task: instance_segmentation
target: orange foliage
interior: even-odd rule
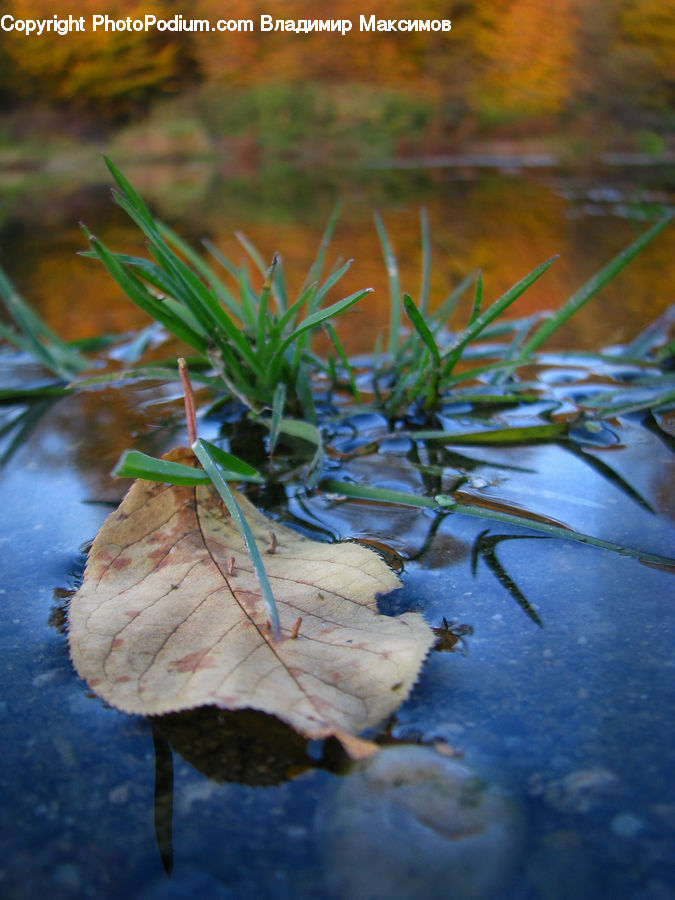
[[[283,84],[368,84],[408,92],[435,102],[440,114],[448,118],[466,111],[486,120],[559,115],[578,108],[580,99],[600,107],[661,108],[670,100],[672,66],[675,59],[675,20],[662,0],[460,0],[372,0],[367,6],[352,0],[317,7],[311,0],[270,0],[263,9],[251,0],[231,0],[225,7],[220,0],[120,0],[110,16],[140,18],[149,12],[165,19],[179,13],[190,19],[252,19],[253,32],[91,32],[91,14],[102,12],[98,0],[81,0],[74,14],[86,17],[87,32],[26,38],[18,33],[0,35],[9,70],[6,95],[36,98],[87,110],[103,117],[125,115],[161,93],[176,91],[195,78],[214,85],[225,106],[228,99],[222,88]],[[261,11],[275,19],[350,19],[354,25],[350,33],[260,31]],[[453,19],[451,32],[360,31],[360,15],[382,19]],[[47,0],[6,0],[3,10],[17,18],[52,18],[54,5]]]
[[[560,0],[554,5],[541,0],[492,0],[482,8],[480,21],[473,33],[477,52],[483,58],[478,73],[470,88],[470,95],[476,111],[491,119],[561,113],[571,98],[571,87],[569,77],[570,65],[574,55],[576,22],[569,0]]]
[[[202,72],[208,80],[223,80],[238,84],[259,84],[266,81],[300,82],[306,79],[362,81],[382,84],[424,87],[437,93],[441,90],[439,63],[449,51],[454,38],[451,33],[415,32],[386,33],[359,31],[359,16],[364,13],[363,5],[352,1],[318,7],[310,0],[292,0],[288,2],[269,2],[262,11],[276,19],[308,19],[349,18],[353,24],[352,32],[344,36],[337,32],[315,32],[303,34],[275,31],[262,33],[259,29],[261,6],[251,0],[232,0],[227,7],[227,19],[253,19],[255,32],[230,35],[223,53],[222,38],[196,40],[194,48]],[[400,0],[372,0],[367,7],[367,16],[385,19],[412,18],[418,15],[424,18],[449,18],[453,5],[436,0],[427,1],[421,11],[415,8],[422,5]],[[191,15],[209,18],[213,21],[224,15],[222,4],[217,0],[198,0],[191,8]]]
[[[167,33],[155,34],[142,31],[106,32],[99,29],[95,32],[91,29],[91,15],[101,14],[101,4],[96,0],[80,0],[73,16],[84,16],[87,30],[64,35],[45,33],[38,38],[34,35],[29,38],[15,33],[4,41],[5,52],[16,68],[18,76],[14,86],[20,93],[95,111],[102,118],[127,113],[159,91],[176,91],[185,66],[182,37]],[[52,18],[55,5],[47,0],[8,0],[4,10],[16,19]],[[141,18],[146,14],[167,15],[166,4],[159,0],[124,0],[117,4],[111,18]]]

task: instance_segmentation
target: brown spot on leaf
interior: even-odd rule
[[[166,557],[167,553],[167,550],[165,546],[163,546],[151,551],[147,554],[148,558],[152,561],[159,561]]]
[[[173,661],[168,664],[168,668],[181,673],[194,672],[206,668],[214,668],[216,664],[213,660],[208,657],[208,647],[207,649],[199,650],[193,652],[180,659]]]

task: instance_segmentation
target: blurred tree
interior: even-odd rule
[[[569,0],[558,0],[554,4],[541,0],[487,0],[476,8],[471,37],[478,60],[477,69],[469,86],[469,94],[473,108],[485,119],[492,121],[562,113],[573,94],[569,75],[575,51],[575,35],[577,20]]]
[[[452,126],[468,115],[487,122],[605,113],[630,123],[638,120],[643,110],[659,113],[672,104],[675,51],[675,18],[664,0],[428,0],[371,0],[366,11],[358,0],[326,3],[319,12],[313,0],[269,0],[263,11],[274,19],[351,19],[354,29],[344,36],[337,32],[296,33],[260,30],[261,7],[252,0],[193,0],[120,0],[109,14],[115,18],[153,13],[164,19],[181,12],[186,18],[252,19],[252,32],[91,32],[26,38],[18,33],[0,33],[0,79],[6,96],[41,101],[109,119],[123,118],[164,93],[174,93],[197,78],[213,88],[207,99],[229,107],[251,100],[251,121],[264,115],[281,121],[288,115],[288,89],[330,84],[336,89],[327,100],[326,117],[335,120],[345,112],[341,105],[364,108],[376,94],[361,97],[351,86],[368,85],[436,105],[437,117]],[[451,32],[384,32],[360,30],[360,15],[382,19],[453,19]],[[54,9],[48,0],[5,0],[2,10],[18,18],[51,18]],[[80,0],[75,15],[91,16],[101,12],[99,0]],[[230,88],[260,88],[256,97]],[[297,103],[297,123],[302,121],[305,105]],[[410,123],[404,117],[402,135]]]
[[[219,0],[197,0],[190,8],[191,15],[209,18],[252,19],[255,31],[230,35],[226,52],[222,52],[222,36],[212,35],[212,39],[196,36],[194,51],[205,79],[224,80],[239,84],[258,84],[265,81],[296,82],[307,80],[343,80],[425,88],[439,94],[442,88],[437,63],[447,54],[454,39],[451,32],[397,32],[359,31],[360,15],[365,14],[363,5],[352,0],[322,5],[320,12],[313,0],[269,1],[262,11],[275,19],[351,19],[354,29],[344,36],[337,32],[312,32],[308,34],[295,34],[283,31],[261,32],[259,28],[261,7],[252,0],[231,0],[225,13]],[[430,0],[423,4],[401,0],[371,0],[367,7],[367,18],[374,14],[376,19],[452,18],[453,9],[462,4],[438,0]]]
[[[613,120],[635,126],[655,112],[661,112],[673,104],[673,89],[675,85],[675,19],[668,4],[658,0],[607,0],[603,3],[587,3],[582,0],[574,0],[580,22],[574,78],[577,110],[593,115],[609,115]]]
[[[137,109],[159,93],[174,92],[187,81],[194,70],[185,54],[185,37],[182,33],[133,31],[107,32],[100,30],[93,32],[90,26],[92,14],[101,14],[101,4],[96,0],[80,0],[74,15],[86,17],[87,31],[62,35],[50,33],[28,37],[16,32],[4,35],[4,51],[13,67],[12,79],[14,96],[61,104],[77,110],[93,111],[101,119],[118,119]],[[142,18],[146,13],[166,18],[174,14],[174,4],[154,0],[127,0],[117,4],[111,18]],[[48,0],[7,0],[4,10],[16,19],[52,18],[55,6]]]

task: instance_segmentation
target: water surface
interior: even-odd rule
[[[92,390],[54,403],[0,472],[3,625],[0,634],[5,681],[0,708],[4,737],[1,887],[4,897],[116,897],[313,898],[328,895],[324,822],[341,781],[334,750],[219,716],[151,721],[112,710],[90,693],[71,668],[59,615],[64,603],[57,590],[75,587],[83,564],[82,545],[90,540],[124,489],[108,475],[122,449],[135,446],[155,454],[186,440],[177,388],[147,384]],[[439,745],[510,795],[523,813],[525,836],[514,882],[503,887],[504,900],[614,897],[656,900],[672,896],[675,760],[672,721],[673,573],[628,557],[458,514],[375,506],[279,486],[251,497],[271,514],[324,540],[353,538],[383,544],[403,568],[404,589],[380,601],[384,612],[420,609],[434,627],[446,621],[465,635],[453,652],[432,652],[409,699],[380,735],[383,740]],[[337,251],[364,261],[357,279],[383,282],[369,215],[375,199],[387,219],[404,265],[416,279],[416,207],[427,204],[437,245],[436,297],[480,261],[496,293],[555,251],[567,258],[543,295],[553,306],[645,225],[610,204],[597,217],[558,179],[476,175],[456,183],[425,173],[390,192],[380,177],[347,189],[344,233],[337,238]],[[643,412],[609,422],[615,440],[593,445],[449,446],[440,459],[439,490],[449,490],[461,478],[465,496],[551,517],[577,530],[667,556],[673,548],[672,440]],[[142,317],[118,299],[92,263],[70,256],[81,243],[68,219],[75,210],[116,247],[136,241],[97,189],[88,189],[45,218],[16,206],[4,227],[2,259],[27,297],[35,300],[54,327],[71,337],[139,325]],[[192,236],[206,232],[225,243],[234,223],[271,251],[280,244],[292,273],[301,269],[335,198],[333,185],[297,193],[303,202],[284,204],[293,187],[276,185],[273,202],[251,184],[245,189],[260,202],[236,223],[232,188],[216,182],[199,190],[203,205],[165,206],[164,215]],[[666,305],[672,231],[629,269],[600,305],[568,330],[564,339],[588,347],[625,338]],[[429,488],[419,463],[433,463],[407,438],[389,435],[382,421],[372,415],[353,422],[362,444],[378,441],[377,453],[349,455],[347,427],[333,476],[418,493]],[[541,377],[563,397],[573,396],[580,370],[553,357]],[[374,326],[387,320],[384,302],[360,315]],[[5,356],[3,377],[15,382],[25,370]],[[499,412],[505,426],[537,411]],[[206,438],[219,435],[220,421],[202,422]],[[363,348],[358,331],[350,339],[354,351]],[[17,412],[5,408],[3,424]]]

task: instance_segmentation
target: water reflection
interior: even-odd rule
[[[330,261],[355,258],[355,264],[339,285],[343,295],[371,285],[376,293],[340,323],[340,332],[350,353],[371,351],[374,333],[385,328],[388,320],[388,293],[385,270],[372,219],[373,208],[380,208],[400,262],[402,288],[417,297],[420,285],[418,208],[424,203],[429,213],[434,252],[432,302],[438,305],[470,270],[483,269],[486,300],[493,300],[543,260],[559,252],[557,264],[516,303],[515,316],[560,306],[580,285],[643,230],[641,207],[633,206],[634,220],[612,214],[591,218],[572,215],[576,207],[560,177],[551,173],[519,175],[433,172],[405,173],[324,173],[287,171],[258,180],[226,180],[211,172],[193,184],[194,168],[184,170],[194,193],[185,198],[175,168],[168,173],[148,166],[128,171],[157,213],[195,243],[207,236],[237,263],[245,256],[233,233],[242,230],[259,246],[266,259],[279,249],[289,281],[299,289],[318,245],[321,232],[338,197],[344,201],[342,217],[332,245]],[[49,184],[35,187],[34,200],[15,205],[0,231],[0,262],[60,335],[74,339],[104,331],[123,331],[145,323],[145,316],[125,299],[96,262],[75,257],[86,245],[76,222],[81,219],[114,250],[140,252],[144,241],[112,204],[104,187],[76,188],[60,194]],[[662,286],[673,278],[675,234],[667,230],[555,338],[559,345],[592,348],[629,339],[645,322],[661,313],[670,299]],[[630,197],[636,181],[648,177],[640,173],[620,178],[618,189]],[[455,324],[465,321],[469,308],[459,309]]]

